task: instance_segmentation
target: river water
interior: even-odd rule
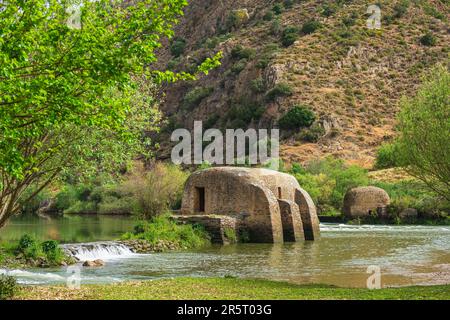
[[[401,226],[321,224],[322,236],[320,240],[312,242],[281,244],[241,244],[225,246],[213,246],[194,251],[159,253],[145,255],[132,253],[110,242],[93,245],[68,245],[79,249],[81,260],[99,258],[103,259],[106,263],[105,267],[95,268],[80,267],[81,284],[92,283],[107,283],[130,280],[145,280],[169,277],[215,277],[231,276],[247,278],[258,278],[287,281],[301,284],[314,283],[330,284],[347,287],[365,287],[368,278],[371,274],[367,273],[369,266],[373,270],[380,270],[382,286],[426,285],[450,283],[450,226]],[[73,242],[114,239],[122,232],[131,230],[133,222],[125,219],[99,221],[97,217],[90,222],[97,227],[86,226],[84,218],[80,221],[65,222],[67,226],[72,225],[70,236],[65,237],[54,221],[51,228],[44,223],[36,227],[36,234],[48,237],[48,230],[56,229],[54,236],[65,242]],[[62,268],[19,270],[0,270],[16,276],[23,284],[48,284],[65,283],[71,274]],[[1,232],[0,238],[14,239],[26,226],[14,223]],[[78,232],[87,228],[92,232]],[[74,237],[79,241],[71,241]]]

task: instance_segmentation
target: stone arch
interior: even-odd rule
[[[297,187],[295,193],[295,201],[299,208],[303,226],[304,232],[305,240],[317,240],[320,236],[319,220],[317,216],[316,208],[312,199],[308,193],[304,189]]]

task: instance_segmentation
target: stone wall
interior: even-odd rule
[[[192,216],[173,216],[173,220],[174,219],[181,223],[186,223],[197,224],[202,225],[209,234],[211,238],[211,243],[222,244],[229,244],[231,239],[228,239],[225,233],[226,228],[233,231],[238,238],[242,227],[243,229],[241,218],[237,217],[224,216],[212,215],[194,215]]]

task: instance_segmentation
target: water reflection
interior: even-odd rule
[[[135,219],[131,217],[117,216],[87,215],[80,216],[78,215],[67,215],[61,218],[43,219],[32,216],[22,216],[11,219],[7,225],[0,230],[0,241],[18,240],[25,233],[33,235],[39,239],[44,240],[51,239],[60,241],[65,243],[72,242],[84,242],[116,239],[126,232],[131,231],[135,223]]]
[[[370,265],[380,266],[382,275],[381,281],[383,286],[435,284],[450,283],[450,227],[406,226],[355,226],[322,224],[322,238],[318,241],[281,244],[244,244],[225,246],[213,246],[190,252],[175,252],[144,255],[134,255],[124,258],[107,260],[104,268],[82,269],[82,283],[97,283],[117,281],[154,279],[164,277],[178,277],[182,276],[201,277],[215,277],[232,276],[248,278],[260,278],[289,281],[295,283],[321,283],[349,287],[365,287],[368,276],[366,272]],[[50,269],[45,276],[41,270],[30,270],[39,274],[23,276],[20,281],[27,283],[50,283],[61,282],[60,277],[65,277],[65,269]],[[93,228],[76,227],[78,231],[67,237],[77,236],[84,231],[82,238],[90,238],[93,231],[109,236],[113,235],[116,229],[125,227],[109,220],[109,227]],[[60,229],[62,234],[69,231]],[[100,223],[93,220],[89,223]]]

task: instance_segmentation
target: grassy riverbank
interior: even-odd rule
[[[362,300],[383,299],[401,299],[407,300],[440,299],[450,300],[450,285],[434,286],[421,286],[383,289],[377,290],[346,288],[318,285],[298,285],[282,282],[263,280],[251,280],[228,278],[178,278],[151,281],[133,282],[105,285],[83,285],[79,290],[73,290],[63,286],[39,286],[22,288],[16,299],[67,299],[71,300],[80,299],[86,300],[97,299],[111,300],[120,299],[149,299],[153,300],[176,299],[261,299],[336,299],[340,300],[355,299]]]
[[[74,259],[66,254],[59,246],[59,242],[52,240],[40,241],[29,235],[24,234],[18,242],[8,242],[0,243],[0,267],[15,268],[40,267],[45,267],[64,266],[75,263]]]

